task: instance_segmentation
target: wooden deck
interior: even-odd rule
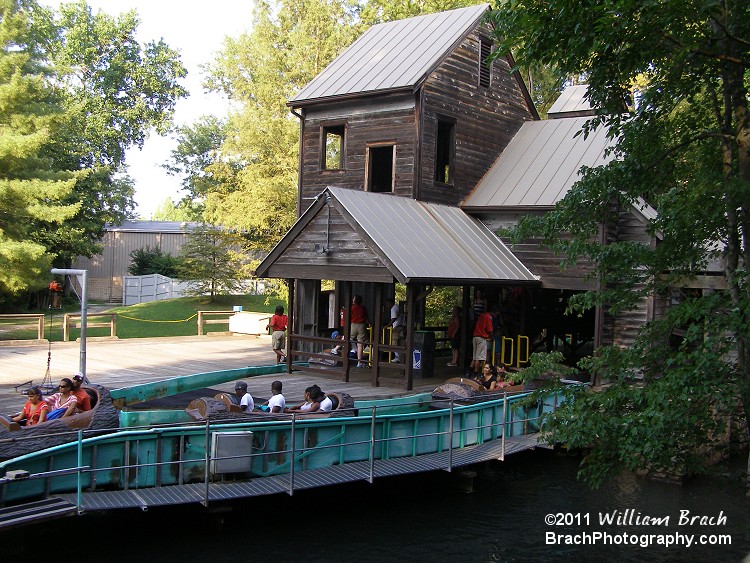
[[[223,335],[219,336],[197,336],[116,340],[88,340],[86,353],[87,375],[91,382],[113,389],[190,374],[271,364],[275,362],[275,355],[271,349],[270,337],[260,337]],[[350,382],[345,383],[327,376],[300,371],[292,373],[256,377],[247,380],[248,390],[253,396],[266,397],[270,396],[270,383],[279,378],[284,384],[283,391],[288,403],[301,402],[306,387],[316,383],[325,391],[339,391],[347,393],[356,399],[393,397],[412,393],[398,387],[372,387],[370,369],[351,369]],[[35,385],[42,383],[47,367],[48,343],[38,342],[34,344],[0,346],[0,414],[19,412],[26,400],[22,392],[30,380]],[[55,343],[51,347],[50,371],[52,383],[56,384],[63,377],[71,377],[79,368],[80,348],[77,342]],[[413,392],[432,390],[448,378],[461,375],[459,368],[448,368],[439,361],[436,376],[430,379],[416,379]],[[233,392],[234,384],[231,382],[215,387],[219,390]]]

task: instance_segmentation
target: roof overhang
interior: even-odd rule
[[[377,282],[426,283],[441,285],[488,284],[539,284],[539,279],[522,264],[494,233],[477,220],[455,207],[426,203],[393,195],[330,187],[319,195],[255,271],[258,277],[277,277],[371,281]]]

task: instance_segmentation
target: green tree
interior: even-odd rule
[[[179,272],[180,260],[168,253],[164,253],[159,247],[150,248],[149,246],[135,250],[130,253],[131,262],[128,268],[128,274],[137,276],[142,275],[159,274],[169,277],[177,277]]]
[[[151,220],[158,221],[196,222],[200,220],[201,214],[195,209],[191,207],[191,204],[183,200],[176,204],[171,198],[167,197],[156,209],[152,215]]]
[[[44,54],[54,71],[54,86],[61,99],[65,119],[61,131],[46,149],[56,168],[63,170],[86,170],[87,174],[77,184],[68,201],[81,203],[78,214],[54,233],[40,225],[38,238],[58,255],[58,265],[69,265],[77,255],[90,256],[99,250],[98,245],[105,223],[119,223],[133,217],[133,180],[123,175],[126,149],[141,146],[152,129],[164,135],[169,129],[176,101],[188,93],[177,81],[187,75],[177,53],[160,40],[141,45],[135,37],[140,20],[134,10],[114,17],[102,12],[94,13],[83,0],[61,5],[58,11],[35,7],[35,17],[46,34]]]
[[[218,172],[223,171],[225,163],[221,162],[221,148],[226,139],[226,121],[210,115],[202,117],[192,125],[176,128],[177,138],[177,148],[171,151],[170,160],[162,166],[171,175],[180,177],[183,188],[186,194],[181,203],[181,208],[191,211],[195,221],[202,215],[206,196],[219,187],[219,181],[214,173],[214,169]]]
[[[296,198],[299,122],[284,104],[359,34],[355,5],[345,0],[284,0],[277,3],[257,2],[251,33],[226,41],[224,48],[210,68],[209,84],[237,102],[240,109],[230,116],[226,138],[221,150],[221,156],[211,167],[212,176],[219,182],[206,196],[206,220],[245,231],[258,248],[271,248],[291,226],[296,218]]]
[[[209,295],[212,303],[217,295],[231,294],[241,290],[241,281],[247,277],[244,265],[248,243],[241,235],[216,227],[204,224],[190,231],[188,239],[181,249],[180,261],[177,278],[191,282],[190,289],[185,293],[196,296]]]
[[[31,225],[36,222],[43,222],[53,228],[58,228],[80,210],[80,204],[65,202],[76,182],[75,174],[55,171],[50,158],[45,155],[44,148],[59,132],[63,119],[58,94],[49,86],[47,78],[49,71],[41,54],[38,39],[34,32],[27,2],[19,0],[0,0],[0,137],[0,293],[16,294],[28,288],[43,285],[53,257],[46,246],[34,240]]]
[[[591,104],[604,110],[589,126],[606,126],[617,141],[616,159],[605,168],[590,170],[543,222],[522,222],[517,237],[540,233],[570,260],[593,259],[603,290],[585,294],[571,305],[579,310],[600,304],[615,310],[627,310],[646,295],[670,295],[715,259],[722,263],[727,290],[689,294],[662,319],[646,326],[632,350],[604,349],[585,366],[598,372],[610,385],[601,393],[583,394],[549,424],[552,439],[587,448],[582,474],[594,484],[622,468],[646,468],[692,472],[706,469],[706,450],[726,428],[721,416],[738,402],[750,413],[750,358],[748,349],[750,290],[748,271],[750,264],[750,117],[747,110],[750,55],[750,5],[745,1],[669,0],[660,3],[534,0],[501,2],[492,19],[501,49],[512,49],[520,65],[555,65],[564,75],[588,77]],[[602,246],[596,242],[599,226],[614,224],[613,201],[626,208],[644,199],[659,211],[647,228],[661,239],[655,248],[623,241]],[[639,103],[628,113],[622,110],[635,88]],[[668,342],[677,327],[684,336],[680,342]],[[574,235],[569,242],[558,236],[562,230]],[[648,385],[633,385],[642,378]]]

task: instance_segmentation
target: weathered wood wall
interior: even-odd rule
[[[341,107],[335,106],[309,111],[306,116],[304,129],[302,170],[301,211],[305,210],[315,196],[328,186],[335,186],[363,190],[365,185],[367,145],[392,143],[396,145],[396,155],[394,164],[395,182],[394,193],[412,198],[415,166],[415,117],[413,96],[402,96],[390,100],[386,99],[376,104],[365,100],[359,105],[346,104]],[[344,154],[344,168],[339,170],[321,170],[322,128],[334,124],[344,124],[346,128]]]
[[[303,235],[296,238],[274,263],[269,272],[270,277],[305,279],[365,280],[375,280],[389,283],[393,282],[393,276],[375,254],[371,252],[362,236],[352,228],[336,208],[330,203],[323,206],[307,226]],[[330,247],[330,252],[326,254],[315,253],[315,244]],[[331,205],[329,219],[329,210],[326,205]]]
[[[427,79],[424,88],[421,153],[421,181],[416,198],[425,201],[455,205],[467,196],[501,153],[524,122],[533,118],[516,80],[509,72],[509,65],[505,59],[499,58],[493,63],[491,87],[479,87],[479,34],[475,32],[466,38],[461,44]],[[455,120],[455,177],[453,185],[435,183],[436,141],[438,116]]]

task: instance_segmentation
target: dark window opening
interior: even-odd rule
[[[440,183],[453,184],[454,178],[454,156],[455,134],[455,123],[451,122],[438,120],[437,128],[436,167],[435,180]]]
[[[393,191],[394,146],[389,144],[388,146],[372,147],[368,147],[369,162],[368,167],[368,191],[375,192],[389,192]]]
[[[344,169],[343,155],[344,157],[344,149],[345,129],[344,125],[338,125],[336,126],[328,126],[323,128],[322,143],[323,148],[322,163],[321,169],[332,170]]]
[[[484,87],[490,87],[492,76],[492,63],[487,60],[491,54],[493,45],[488,39],[480,38],[479,69],[479,86]]]

